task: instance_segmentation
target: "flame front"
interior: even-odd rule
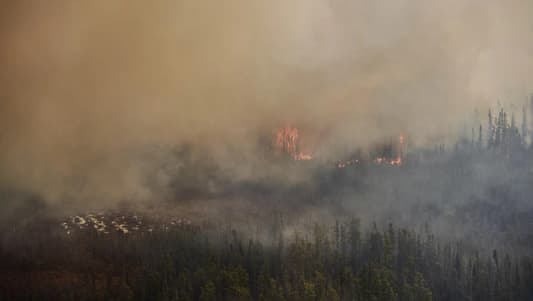
[[[391,156],[380,156],[374,159],[374,163],[379,164],[386,164],[396,166],[400,166],[401,164],[402,166],[405,149],[405,139],[404,135],[400,135],[398,138],[398,143],[396,147],[396,152],[395,156],[389,157]]]

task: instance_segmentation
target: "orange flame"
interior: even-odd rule
[[[279,155],[284,154],[289,155],[292,159],[297,160],[311,160],[312,156],[300,150],[301,146],[300,135],[298,128],[290,126],[285,126],[276,130],[274,137],[274,147],[275,153]]]
[[[386,165],[399,166],[403,164],[404,153],[405,149],[405,137],[401,134],[398,138],[398,143],[397,147],[398,147],[396,156],[392,158],[382,157],[378,157],[373,160],[374,163],[380,165]]]

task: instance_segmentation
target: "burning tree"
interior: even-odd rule
[[[295,160],[308,160],[313,159],[311,155],[306,153],[302,150],[300,133],[297,127],[290,126],[286,126],[277,129],[274,135],[274,142],[273,140],[274,152],[278,155],[286,155]]]

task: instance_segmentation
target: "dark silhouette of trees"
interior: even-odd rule
[[[85,232],[74,237],[44,235],[50,244],[61,245],[64,249],[56,254],[51,254],[31,243],[16,254],[5,255],[2,262],[24,260],[26,274],[32,280],[17,279],[16,272],[4,267],[1,274],[0,299],[81,300],[318,300],[533,300],[533,260],[529,257],[516,257],[494,250],[490,252],[469,250],[459,243],[440,242],[427,230],[422,233],[396,228],[391,224],[381,229],[375,224],[366,230],[362,229],[359,221],[354,219],[344,222],[336,222],[333,226],[317,224],[306,233],[295,232],[291,237],[281,237],[268,243],[247,238],[234,229],[221,231],[210,226],[185,226],[170,230],[163,230],[132,235],[115,234],[105,235]]]

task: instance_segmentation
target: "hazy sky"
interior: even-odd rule
[[[255,143],[249,137],[258,130],[269,131],[280,124],[291,123],[328,136],[322,139],[328,143],[363,144],[381,137],[403,132],[422,141],[431,136],[453,133],[475,107],[483,111],[499,99],[504,103],[521,103],[533,89],[533,2],[528,0],[442,1],[404,0],[391,1],[329,0],[225,0],[136,1],[132,0],[54,1],[22,1],[3,3],[0,12],[0,172],[4,182],[40,191],[54,191],[50,197],[60,196],[65,178],[82,171],[92,175],[87,186],[108,191],[107,183],[116,183],[117,196],[138,178],[126,153],[137,146],[176,143],[185,140],[203,141],[215,148],[220,143]]]

